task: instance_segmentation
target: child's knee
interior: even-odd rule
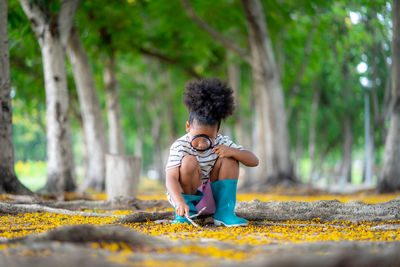
[[[237,169],[239,169],[239,162],[233,158],[229,157],[231,158],[223,158],[221,164],[222,166],[221,167],[227,168],[232,170]]]
[[[201,184],[202,183],[201,179],[202,174],[200,166],[195,156],[189,155],[187,155],[182,158],[180,170],[180,182],[182,183],[189,184],[195,188],[197,189]]]
[[[232,158],[218,158],[210,175],[211,182],[212,181],[216,181],[222,178],[223,179],[235,179],[238,177],[239,173],[239,162],[236,160]]]
[[[189,155],[187,155],[183,157],[181,161],[181,169],[186,172],[188,172],[197,171],[199,168],[200,167],[198,162],[195,156]]]

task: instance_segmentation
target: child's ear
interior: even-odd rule
[[[188,121],[186,121],[186,132],[189,132],[190,130],[190,125]]]

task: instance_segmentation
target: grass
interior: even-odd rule
[[[45,186],[46,182],[46,174],[47,170],[46,166],[46,162],[42,161],[30,161],[24,162],[19,160],[15,165],[15,171],[17,176],[21,182],[23,184],[32,191],[36,191],[40,189]],[[144,192],[155,192],[159,193],[165,190],[162,184],[160,184],[157,180],[153,180],[146,177],[141,177],[139,187],[139,191]],[[78,184],[81,180],[82,174],[81,168],[77,168]]]
[[[32,191],[36,191],[44,186],[46,182],[46,162],[42,161],[29,161],[25,162],[19,161],[15,164],[15,170],[18,177],[23,184]],[[139,191],[144,192],[159,192],[164,190],[164,187],[158,181],[150,179],[146,177],[142,177],[140,181],[139,187]],[[311,168],[311,161],[308,159],[302,159],[298,171],[303,183],[308,183],[308,179]],[[354,164],[352,170],[352,185],[358,185],[362,184],[362,164]],[[77,175],[78,183],[82,180],[82,168],[78,167],[77,170]],[[327,176],[322,177],[322,184],[327,185],[328,181],[330,177],[326,175]],[[374,177],[374,183],[376,183],[376,177]]]
[[[46,162],[42,161],[30,161],[24,162],[19,160],[15,165],[15,171],[17,176],[21,182],[23,184],[32,191],[36,191],[44,186],[46,182],[46,173],[47,169],[46,166]]]
[[[312,166],[312,161],[308,158],[301,159],[297,170],[301,179],[302,183],[308,183],[311,170]],[[363,182],[363,165],[362,161],[358,160],[354,160],[352,167],[352,185],[361,185]],[[325,186],[329,183],[332,184],[332,178],[340,179],[338,177],[334,177],[338,174],[335,174],[335,167],[326,163],[323,168],[324,172],[322,175],[320,183]],[[372,179],[372,183],[376,185],[377,179],[376,174]]]

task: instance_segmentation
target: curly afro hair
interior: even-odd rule
[[[233,114],[234,108],[234,103],[233,90],[229,87],[218,78],[206,78],[199,81],[189,82],[186,86],[186,91],[184,95],[184,103],[188,109],[189,113],[189,123],[192,123],[193,119],[195,119],[200,123],[204,125],[213,125],[218,124],[229,116]]]

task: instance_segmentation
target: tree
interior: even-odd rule
[[[107,4],[110,9],[100,9],[97,7],[103,3],[100,1],[92,1],[83,3],[81,14],[85,15],[78,17],[83,20],[83,30],[89,30],[94,32],[97,37],[94,46],[99,48],[97,55],[101,57],[102,61],[104,91],[105,91],[106,106],[109,138],[107,151],[112,154],[119,154],[123,155],[126,153],[125,140],[123,128],[120,95],[120,90],[118,87],[117,73],[118,65],[117,56],[120,50],[120,47],[126,45],[122,40],[131,34],[126,27],[130,26],[127,19],[124,18],[129,6],[128,3],[109,3]]]
[[[188,78],[184,74],[197,78],[201,77],[194,69],[195,62],[204,59],[209,60],[199,52],[193,54],[193,46],[187,47],[183,45],[190,38],[199,38],[196,43],[204,54],[209,54],[210,46],[204,45],[205,41],[197,36],[189,26],[182,30],[178,28],[183,25],[179,20],[187,20],[183,13],[171,20],[166,14],[171,14],[164,9],[177,10],[173,5],[180,7],[178,2],[165,4],[139,1],[133,3],[127,2],[115,4],[110,3],[112,11],[108,9],[98,9],[99,3],[92,2],[84,2],[77,13],[77,25],[81,25],[81,31],[86,34],[82,40],[95,64],[99,57],[102,61],[97,63],[95,67],[104,69],[103,80],[107,110],[110,138],[110,153],[118,153],[135,147],[135,151],[141,147],[148,151],[163,151],[170,143],[171,136],[175,136],[177,125],[182,126],[175,115],[165,120],[158,115],[168,115],[177,107],[166,102],[171,98],[183,106],[176,93],[183,85],[172,85],[170,80],[165,80],[165,86],[160,84],[163,78],[158,79],[167,69],[182,70],[179,74],[179,83]],[[163,155],[157,152],[153,153],[149,160],[143,160],[144,164],[152,165],[153,160],[156,169],[164,171]],[[157,97],[163,105],[155,105],[155,109],[148,109]],[[140,64],[141,59],[146,59],[143,66],[138,69],[132,67]],[[147,98],[153,98],[147,103],[139,103],[142,97]],[[149,138],[139,132],[155,134],[155,138]],[[158,60],[160,67],[155,67],[151,61]],[[122,125],[126,135],[132,138],[123,139]],[[174,35],[177,39],[166,38],[166,32],[170,35]],[[136,142],[131,142],[135,137],[143,139]],[[152,31],[143,31],[148,28],[152,28]],[[168,128],[170,124],[172,128],[170,132]],[[148,153],[144,153],[143,157],[147,157]],[[132,111],[132,105],[137,106]],[[164,104],[167,104],[166,113]],[[166,90],[167,86],[172,90]],[[198,56],[195,60],[193,55]],[[121,114],[132,114],[126,116]]]
[[[0,186],[0,193],[7,192],[21,194],[29,194],[30,192],[26,187],[21,184],[16,176],[14,169],[14,150],[12,134],[12,112],[10,92],[10,70],[9,57],[8,34],[8,0],[1,0],[0,3],[0,101],[1,105],[0,110]]]
[[[260,165],[256,179],[258,183],[277,184],[286,181],[297,182],[294,172],[290,154],[289,138],[283,91],[281,84],[280,77],[275,60],[271,41],[266,22],[263,8],[259,0],[246,0],[240,1],[245,14],[248,32],[248,38],[250,45],[250,53],[226,38],[210,26],[197,15],[191,5],[189,0],[182,0],[182,3],[189,17],[216,40],[222,43],[226,48],[234,51],[238,54],[251,66],[255,92],[256,106],[256,122],[258,149],[257,153],[260,159]]]
[[[390,22],[391,24],[391,10],[383,2],[379,5],[373,5],[368,8],[363,18],[366,30],[371,33],[371,42],[366,50],[367,57],[368,73],[368,77],[371,81],[369,93],[371,97],[372,118],[371,125],[369,157],[371,160],[372,169],[379,167],[376,163],[381,162],[381,150],[384,146],[388,129],[390,112],[391,70],[391,62],[387,59],[391,57],[389,32],[391,31]],[[365,181],[368,168],[364,167],[363,172],[363,181]],[[384,16],[384,20],[380,22],[380,16]]]
[[[106,58],[106,63],[103,75],[105,87],[106,94],[108,125],[109,123],[109,152],[114,154],[118,154],[125,155],[125,141],[122,123],[122,114],[120,102],[120,94],[118,88],[116,73],[116,52],[111,48],[109,53]],[[104,38],[103,40],[107,42]]]
[[[392,49],[392,82],[391,101],[393,106],[392,113],[390,117],[390,125],[386,140],[383,161],[383,170],[378,185],[378,191],[383,192],[390,192],[400,190],[400,0],[393,0],[392,11],[393,30]]]
[[[45,189],[51,192],[71,191],[75,189],[75,168],[73,158],[68,111],[68,100],[67,79],[65,65],[65,47],[68,40],[72,25],[72,21],[80,0],[76,0],[56,2],[34,2],[27,0],[20,0],[23,9],[28,18],[40,44],[45,78],[46,100],[47,142],[47,155],[48,159],[47,168],[47,180]],[[54,14],[54,10],[59,10],[58,14]]]
[[[80,106],[82,115],[83,127],[87,155],[87,166],[84,179],[80,189],[83,191],[90,188],[100,191],[105,189],[105,155],[107,151],[107,141],[105,124],[101,107],[96,90],[93,74],[88,57],[85,52],[81,42],[78,30],[73,26],[68,43],[67,50],[73,69],[75,81],[79,98]]]
[[[267,114],[267,107],[257,108],[263,112],[256,112],[255,102],[265,104],[256,96],[254,70],[247,59],[254,60],[249,40],[250,32],[243,6],[240,1],[214,1],[212,7],[205,1],[191,1],[196,13],[223,37],[229,37],[230,46],[237,44],[235,48],[227,49],[228,44],[222,45],[222,41],[191,22],[182,8],[182,1],[174,0],[167,3],[156,1],[137,1],[111,2],[104,6],[101,1],[84,1],[73,19],[80,31],[82,44],[93,68],[94,78],[97,88],[104,88],[103,70],[114,52],[114,72],[117,81],[122,124],[124,129],[126,153],[142,149],[144,171],[148,168],[163,168],[157,151],[163,151],[169,146],[171,138],[184,133],[182,124],[187,118],[187,112],[180,99],[187,79],[216,76],[229,82],[232,87],[239,83],[239,106],[243,120],[233,118],[224,123],[225,127],[243,125],[245,142],[240,141],[240,131],[231,131],[237,142],[252,150],[252,140],[256,149],[264,142],[253,133],[256,126],[260,126],[260,114]],[[341,157],[352,150],[354,159],[360,158],[364,150],[363,112],[364,90],[359,78],[370,80],[371,107],[376,121],[372,133],[376,146],[375,150],[377,169],[381,166],[389,107],[386,101],[391,85],[390,78],[391,60],[389,38],[391,34],[391,6],[387,0],[361,1],[299,1],[293,2],[274,0],[261,2],[265,12],[265,20],[286,104],[287,123],[292,155],[296,154],[298,174],[307,175],[309,160],[305,150],[309,145],[315,173],[330,173],[337,177],[340,162],[347,163],[351,162]],[[9,28],[12,88],[13,100],[14,142],[17,160],[44,159],[45,95],[42,89],[43,79],[39,46],[28,23],[21,24],[25,16],[17,0],[9,1]],[[76,117],[71,117],[72,138],[79,138],[80,126],[76,120],[84,121],[79,113],[85,108],[79,108],[74,86],[70,86],[70,104]],[[344,145],[345,136],[350,137],[347,125],[351,125],[353,146]],[[105,107],[107,102],[105,90],[98,90],[100,103]],[[364,73],[357,73],[356,66],[363,61],[368,67]],[[68,84],[73,84],[73,68],[67,68]],[[156,97],[161,97],[161,104],[152,105]],[[342,164],[344,173],[349,173],[349,165]],[[358,15],[363,19],[353,23],[353,15]],[[50,1],[52,10],[59,10],[54,1]],[[239,76],[232,66],[238,62]],[[166,79],[162,74],[166,69],[170,78]],[[79,144],[74,144],[79,160]],[[153,59],[159,60],[160,64],[151,64]],[[351,115],[351,121],[346,121],[346,115]],[[234,58],[230,56],[229,52],[236,53]],[[266,180],[263,174],[259,181]],[[262,119],[266,125],[268,117]],[[143,61],[144,56],[151,59]],[[35,1],[41,3],[49,1]]]

